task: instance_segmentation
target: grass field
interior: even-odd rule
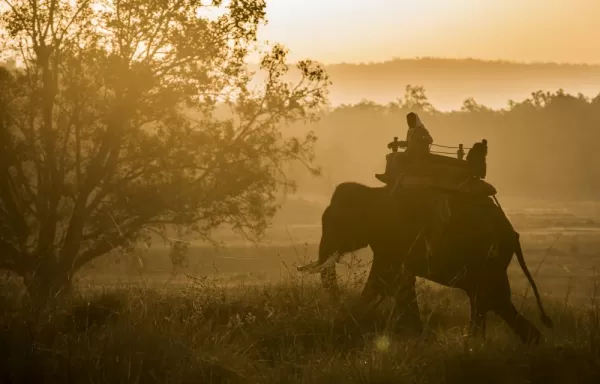
[[[296,274],[294,265],[315,259],[320,226],[312,224],[273,228],[263,246],[252,246],[224,236],[227,246],[221,249],[193,245],[184,266],[173,267],[165,249],[157,247],[130,255],[111,255],[91,265],[79,274],[80,295],[51,312],[40,312],[17,300],[18,288],[6,283],[1,300],[0,361],[0,382],[147,383],[569,383],[600,383],[600,313],[595,269],[600,265],[600,228],[592,210],[543,210],[511,211],[511,218],[522,234],[525,256],[556,327],[550,331],[539,325],[538,313],[523,275],[515,260],[509,270],[515,303],[545,333],[545,343],[536,347],[524,347],[503,323],[490,314],[486,341],[463,338],[469,311],[464,293],[419,280],[419,303],[426,330],[421,336],[388,324],[389,304],[373,314],[367,323],[358,328],[350,321],[340,321],[323,295],[315,277]],[[352,302],[364,283],[371,251],[364,250],[348,257],[340,270],[348,304]]]

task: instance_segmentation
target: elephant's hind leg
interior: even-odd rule
[[[525,344],[539,344],[541,337],[541,333],[533,324],[518,312],[512,301],[510,287],[507,274],[502,276],[489,283],[494,284],[494,289],[489,301],[490,309],[503,319],[520,338]]]

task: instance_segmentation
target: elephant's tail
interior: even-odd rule
[[[545,313],[538,290],[533,278],[528,269],[526,265],[521,246],[520,241],[520,236],[518,232],[515,232],[516,236],[516,247],[515,251],[517,259],[520,265],[532,288],[539,308],[541,313],[540,317],[542,322],[545,326],[549,328],[553,328],[553,322],[551,318]]]
[[[549,328],[553,328],[553,322],[550,317],[546,314],[542,304],[540,295],[536,285],[533,278],[528,269],[524,258],[522,249],[520,241],[520,234],[514,229],[510,223],[510,221],[501,206],[496,196],[491,196],[507,221],[515,235],[515,253],[519,264],[521,268],[529,282],[534,292],[535,298],[541,313],[540,319],[545,326]]]

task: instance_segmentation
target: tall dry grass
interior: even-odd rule
[[[463,337],[469,314],[466,298],[460,292],[419,284],[419,300],[426,331],[420,336],[388,323],[389,304],[372,313],[365,323],[357,327],[349,321],[340,321],[317,285],[300,276],[290,274],[290,278],[278,283],[240,283],[233,285],[219,277],[196,277],[190,284],[162,292],[142,286],[82,292],[51,310],[36,310],[19,298],[15,287],[3,287],[0,318],[0,381],[9,383],[271,383],[600,383],[600,313],[595,296],[588,305],[572,305],[568,299],[557,298],[547,305],[556,325],[553,331],[545,331],[546,341],[538,347],[523,346],[503,323],[490,315],[487,338],[470,340]],[[351,303],[364,280],[364,273],[351,265],[345,281],[346,300]],[[536,304],[526,300],[522,310],[532,321],[538,318]]]

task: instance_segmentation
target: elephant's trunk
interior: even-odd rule
[[[337,261],[340,259],[344,252],[340,246],[340,236],[335,235],[339,233],[339,229],[335,226],[340,224],[338,220],[332,220],[333,213],[330,206],[323,213],[322,234],[319,246],[319,255],[318,260],[306,265],[297,267],[298,271],[310,273],[320,273],[321,277],[321,281],[325,291],[331,295],[335,299],[339,297],[339,288],[337,283],[336,266]]]
[[[336,263],[341,256],[336,249],[332,249],[329,245],[327,239],[323,235],[319,247],[319,270],[322,284],[325,291],[335,300],[339,299],[339,289],[337,281],[336,267]]]
[[[322,285],[325,290],[331,297],[335,301],[339,300],[340,296],[340,292],[337,280],[336,268],[335,264],[322,269],[321,269],[320,273]]]
[[[331,268],[333,266],[335,270],[335,264],[339,259],[341,257],[341,253],[336,249],[331,248],[328,243],[328,239],[323,235],[319,247],[319,257],[317,261],[301,266],[297,266],[297,270],[301,272],[306,272],[312,274]]]
[[[319,246],[319,259],[309,264],[297,267],[298,271],[310,273],[320,273],[324,289],[336,299],[339,295],[336,272],[336,264],[343,255],[368,246],[368,226],[365,222],[369,212],[369,204],[373,190],[364,187],[351,183],[339,185],[334,193],[331,203],[324,211],[322,217],[322,234]]]
[[[337,281],[336,267],[336,263],[341,256],[336,250],[332,250],[328,245],[324,237],[322,239],[319,248],[319,259],[315,262],[302,266],[297,267],[298,271],[310,273],[320,273],[322,285],[326,292],[331,295],[334,300],[339,299],[339,289]]]
[[[335,230],[334,224],[338,224],[331,218],[334,214],[330,205],[325,210],[322,216],[322,233],[319,248],[319,257],[317,261],[302,266],[298,266],[297,270],[301,272],[305,272],[313,274],[328,268],[336,263],[340,256],[337,247],[333,245],[336,236],[334,236]]]

